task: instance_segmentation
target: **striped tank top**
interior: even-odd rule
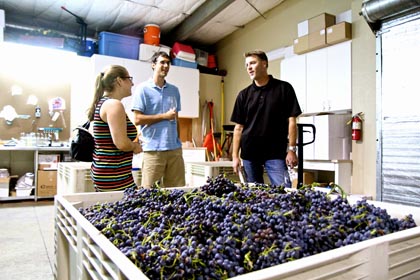
[[[94,115],[93,130],[95,142],[95,146],[91,171],[92,179],[97,190],[101,192],[123,190],[130,187],[136,186],[132,174],[132,166],[133,152],[125,152],[120,150],[114,145],[110,131],[109,125],[102,120],[99,113],[101,107],[104,102],[110,98],[104,97],[97,104]],[[137,130],[134,124],[133,124],[126,115],[127,131],[127,136],[133,141],[137,135]]]

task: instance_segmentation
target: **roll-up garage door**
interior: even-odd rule
[[[419,73],[420,57],[420,0],[371,0],[363,3],[361,12],[376,36],[377,60],[377,137],[378,141],[377,152],[377,196],[378,200],[401,204],[420,206],[420,101],[420,77]]]
[[[420,0],[365,0],[362,4],[362,8],[360,13],[365,19],[371,28],[375,33],[385,28],[387,24],[391,24],[399,21],[414,14],[420,10]]]

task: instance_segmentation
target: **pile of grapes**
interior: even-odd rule
[[[329,250],[416,226],[411,214],[400,220],[390,217],[385,210],[372,205],[363,200],[352,206],[341,196],[332,200],[324,193],[310,188],[289,192],[281,186],[255,185],[237,185],[220,175],[215,178],[209,178],[207,184],[198,189],[189,191],[156,188],[150,189],[130,189],[125,191],[123,199],[117,202],[97,204],[79,211],[136,265],[151,279],[225,279],[301,258]]]

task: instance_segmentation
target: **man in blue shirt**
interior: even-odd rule
[[[180,96],[178,88],[165,80],[170,68],[170,58],[168,54],[164,52],[157,52],[152,58],[153,78],[140,84],[133,95],[132,111],[134,112],[134,120],[136,125],[140,125],[142,133],[143,162],[142,167],[142,181],[141,185],[144,187],[151,187],[156,181],[160,181],[161,186],[170,187],[174,187],[185,186],[185,170],[184,161],[182,155],[182,144],[179,138],[179,132],[178,113],[181,109]]]

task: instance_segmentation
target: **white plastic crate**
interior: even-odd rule
[[[231,279],[239,280],[252,279],[256,280],[281,279],[403,279],[420,279],[420,227],[418,227],[357,243],[315,255],[240,276]],[[123,197],[123,192],[109,192],[107,193],[82,193],[70,195],[56,195],[55,200],[55,251],[56,255],[55,272],[56,279],[64,280],[71,279],[148,279],[129,259],[76,210],[80,207],[84,208],[96,203],[111,202],[119,200]],[[376,206],[386,210],[392,217],[401,218],[408,214],[412,214],[417,224],[420,225],[420,208],[373,201],[368,201]],[[361,198],[349,196],[349,202],[354,203]]]
[[[57,188],[57,194],[68,194],[84,192],[95,192],[93,181],[92,181],[90,172],[91,168],[91,162],[59,162],[58,165]]]
[[[35,187],[32,187],[28,188],[15,188],[16,192],[16,196],[19,197],[23,197],[30,196],[32,191],[34,188]]]
[[[214,162],[199,162],[201,163],[195,162],[196,163],[189,162],[185,164],[186,178],[186,182],[187,186],[195,187],[199,187],[205,184],[209,176],[210,177],[215,177],[220,174],[224,174],[228,178],[235,182],[235,181],[239,182],[240,180],[238,175],[234,173],[232,165],[232,161],[216,161]]]
[[[84,192],[95,192],[94,184],[91,178],[90,169],[91,171],[91,162],[60,162],[58,165],[57,190],[57,194],[68,194]],[[134,180],[137,185],[141,184],[141,169],[137,169],[132,171]]]
[[[133,169],[132,172],[134,180],[134,182],[135,182],[137,186],[141,186],[141,182],[142,176],[141,169],[139,168],[135,168],[137,169]]]

